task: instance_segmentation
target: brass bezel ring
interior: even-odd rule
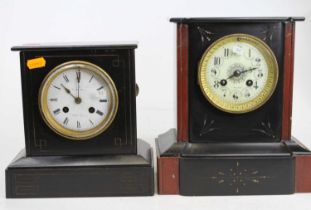
[[[41,84],[39,92],[39,96],[38,101],[40,113],[45,122],[48,126],[50,128],[59,135],[72,140],[87,140],[99,135],[103,132],[108,129],[108,128],[114,120],[117,112],[119,103],[118,94],[116,87],[113,81],[106,71],[100,67],[96,65],[85,61],[75,60],[67,62],[61,64],[52,69],[45,77]],[[106,83],[109,90],[109,97],[111,102],[108,113],[102,122],[95,127],[91,129],[83,131],[78,131],[70,129],[64,127],[58,122],[57,122],[48,108],[48,90],[50,86],[56,77],[60,74],[70,69],[78,67],[85,69],[92,72],[103,79]]]
[[[276,87],[278,80],[279,73],[277,60],[273,52],[267,44],[258,38],[254,36],[246,34],[232,34],[223,37],[217,40],[208,47],[204,53],[199,63],[198,74],[198,82],[202,92],[206,99],[214,106],[218,109],[228,113],[236,114],[240,114],[250,112],[256,110],[268,101],[272,95]],[[249,101],[242,103],[233,103],[225,101],[216,94],[213,90],[211,84],[210,86],[207,79],[208,75],[207,73],[208,71],[207,66],[209,61],[213,55],[214,52],[222,46],[228,43],[237,42],[245,42],[257,48],[262,54],[267,64],[268,68],[268,72],[267,81],[263,89],[258,96]]]

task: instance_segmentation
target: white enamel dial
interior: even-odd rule
[[[117,92],[114,83],[106,72],[98,66],[87,62],[79,61],[74,61],[62,64],[51,71],[44,80],[41,87],[39,103],[43,117],[49,126],[58,133],[68,138],[77,140],[88,139],[97,135],[106,130],[113,120],[117,110],[118,102]]]
[[[221,110],[233,113],[243,113],[251,111],[261,106],[269,99],[275,88],[278,76],[278,69],[276,60],[274,55],[270,48],[262,41],[255,37],[243,34],[233,34],[218,40],[209,47],[201,59],[199,70],[199,82],[202,90],[207,99],[214,105]]]

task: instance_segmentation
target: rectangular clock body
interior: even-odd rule
[[[188,18],[174,18],[170,20],[177,23],[177,37],[178,99],[178,139],[182,141],[197,142],[274,142],[284,139],[290,139],[292,85],[294,30],[295,22],[304,18]],[[269,100],[260,107],[252,111],[241,114],[232,114],[218,109],[206,99],[199,86],[198,71],[201,59],[208,48],[221,38],[234,34],[243,34],[250,35],[260,40],[271,49],[276,59],[278,68],[278,78],[275,90]]]
[[[71,46],[59,46],[37,46],[13,47],[12,50],[20,51],[20,55],[22,86],[24,117],[26,148],[27,156],[60,155],[87,155],[110,154],[136,154],[136,109],[134,49],[138,46],[134,45],[93,45]],[[57,66],[63,63],[76,60],[91,63],[105,70],[115,84],[118,95],[119,103],[115,117],[108,129],[93,138],[86,140],[73,140],[63,137],[52,130],[43,119],[39,107],[39,90],[42,83],[45,78],[50,71]],[[38,58],[42,58],[44,62],[30,63]]]

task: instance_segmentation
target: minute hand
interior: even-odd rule
[[[258,68],[256,67],[252,68],[249,69],[245,70],[244,70],[240,72],[242,74],[249,71],[252,71]]]
[[[249,71],[252,71],[258,68],[256,67],[252,68],[245,70],[241,70],[243,71],[238,70],[234,71],[233,74],[228,77],[227,80],[233,78],[234,77],[238,77],[242,74]]]
[[[80,88],[80,86],[81,74],[80,70],[77,72],[76,72],[78,87],[78,91],[77,89],[78,94],[77,98],[80,98],[79,94]]]

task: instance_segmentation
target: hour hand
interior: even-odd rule
[[[71,95],[71,96],[75,98],[76,97],[72,95],[71,91],[62,84],[61,85],[64,89],[66,92],[67,93]]]
[[[76,105],[77,104],[81,103],[81,99],[77,97],[74,96],[68,88],[66,88],[62,83],[61,85],[64,89],[66,92],[67,93],[72,96],[75,100]]]

